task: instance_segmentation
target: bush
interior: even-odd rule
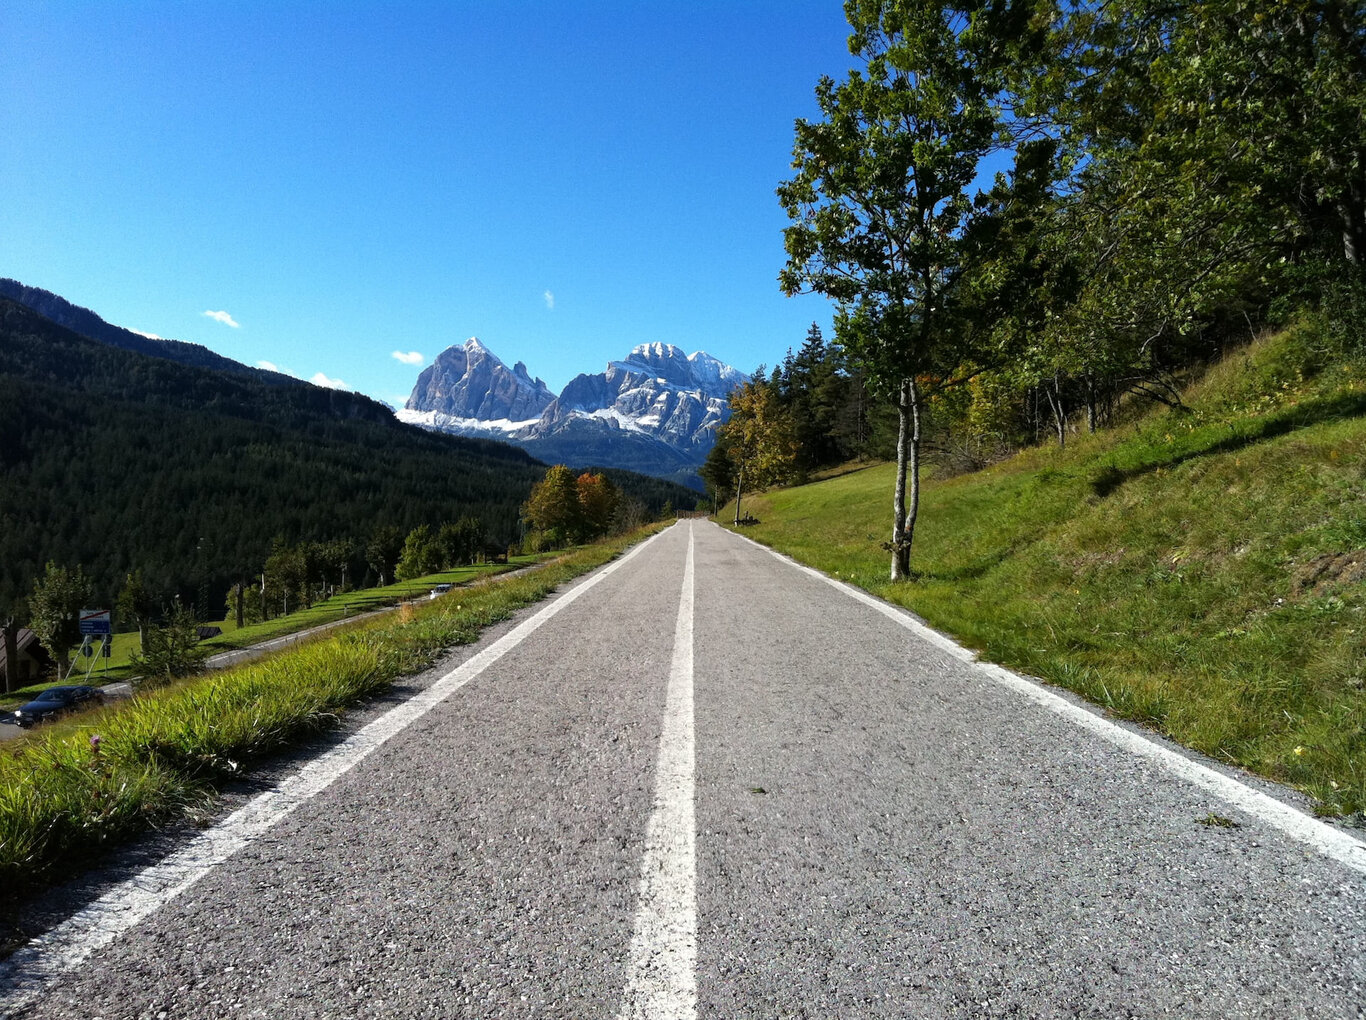
[[[196,621],[193,613],[177,601],[164,625],[151,627],[144,638],[142,652],[133,653],[130,658],[134,671],[142,673],[141,686],[160,686],[195,673],[201,669],[208,653],[206,649],[200,647]]]

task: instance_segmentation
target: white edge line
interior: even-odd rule
[[[382,715],[269,790],[261,794],[175,852],[118,885],[0,963],[0,1007],[15,1011],[38,997],[48,983],[75,967],[191,886],[345,774],[392,738],[500,659],[550,619],[635,556],[664,533],[666,528],[595,572],[416,695]]]
[[[1119,747],[1144,758],[1334,860],[1366,876],[1366,843],[1331,825],[1310,816],[1261,791],[1175,751],[1068,700],[1041,683],[994,664],[979,661],[975,653],[912,617],[906,610],[883,601],[862,590],[828,576],[750,538],[721,529],[872,608],[948,654],[973,666],[988,678]]]

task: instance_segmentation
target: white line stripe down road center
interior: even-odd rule
[[[659,750],[653,807],[646,834],[633,939],[630,948],[627,983],[619,1020],[691,1020],[697,1012],[696,960],[697,954],[695,787],[695,742],[693,683],[694,526],[688,525],[689,538]]]
[[[556,615],[659,538],[655,535],[583,581],[418,694],[388,712],[309,763],[274,788],[258,796],[176,852],[114,888],[70,918],[0,962],[0,1015],[6,1015],[38,997],[45,985],[76,966],[194,884],[360,763],[369,755],[488,668]]]
[[[852,598],[872,608],[953,657],[970,664],[999,685],[1004,686],[1120,748],[1141,757],[1213,795],[1360,874],[1366,875],[1366,843],[1331,825],[1310,816],[1250,786],[1076,704],[1043,685],[1000,666],[977,661],[976,654],[913,618],[908,612],[802,564],[747,537],[737,536],[785,563],[837,589]]]

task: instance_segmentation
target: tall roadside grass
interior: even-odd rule
[[[1323,814],[1361,816],[1366,807],[1366,379],[1349,367],[1312,364],[1300,334],[1292,331],[1240,351],[1191,387],[1186,411],[1157,410],[1131,426],[1071,440],[1067,450],[1037,447],[987,470],[927,484],[912,556],[915,579],[895,586],[886,580],[892,468],[886,465],[805,487],[768,493],[749,504],[761,522],[745,534],[910,609],[990,659],[1076,691],[1121,717],[1143,723],[1211,756],[1297,787],[1312,796]]]
[[[481,581],[446,598],[415,604],[401,613],[363,622],[256,662],[141,695],[131,702],[57,724],[0,751],[0,889],[30,885],[59,862],[88,857],[147,828],[205,811],[218,785],[302,740],[335,726],[344,709],[387,688],[396,678],[428,666],[447,647],[475,640],[482,629],[549,595],[566,582],[616,557],[623,549],[663,527],[658,525],[629,536],[582,549],[523,576]]]

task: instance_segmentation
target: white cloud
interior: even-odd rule
[[[393,358],[406,365],[422,365],[426,358],[420,352],[412,351],[407,353],[395,350],[391,353]]]
[[[267,360],[258,360],[256,363],[256,367],[271,372],[279,372],[281,371],[276,364]]]
[[[164,338],[152,333],[134,329],[130,329],[129,331],[151,340],[162,340]]]
[[[318,386],[339,390],[348,390],[349,388],[342,380],[328,377],[323,372],[317,372],[311,377],[309,381]]]
[[[542,294],[548,310],[553,310],[555,306],[555,295],[549,290],[547,290]]]
[[[239,328],[239,325],[227,311],[219,310],[220,311],[206,310],[202,315],[223,324],[233,328]]]

